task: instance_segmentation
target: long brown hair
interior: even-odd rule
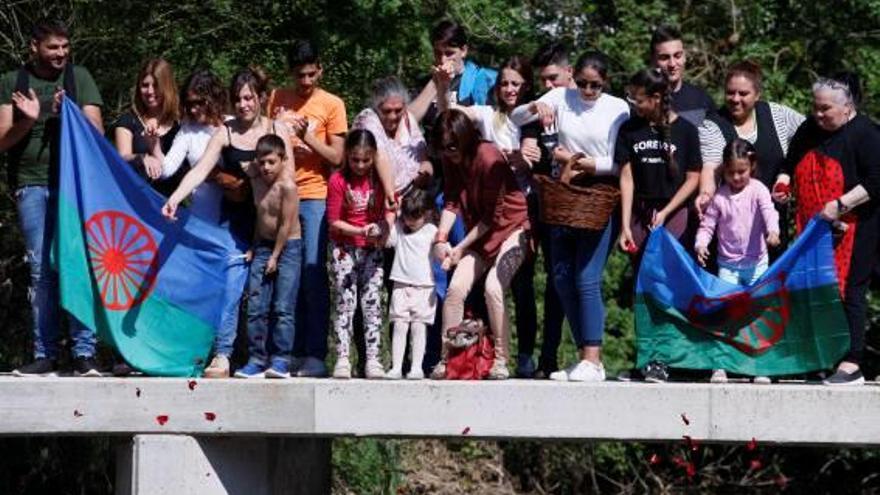
[[[158,58],[147,61],[138,73],[132,98],[132,105],[138,116],[143,117],[147,114],[147,109],[140,94],[140,87],[142,82],[148,75],[153,77],[156,90],[162,97],[162,108],[158,119],[160,124],[168,124],[179,120],[180,112],[178,90],[174,77],[172,66],[165,59]]]

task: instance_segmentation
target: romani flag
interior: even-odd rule
[[[702,269],[664,228],[656,229],[650,236],[637,278],[636,301],[637,366],[641,367],[654,360],[666,362],[669,366],[690,369],[720,369],[755,376],[794,374],[833,367],[849,348],[849,332],[839,293],[829,223],[815,217],[788,250],[752,286],[738,286],[723,281]]]
[[[204,367],[214,339],[214,330],[219,324],[228,268],[243,261],[230,258],[234,240],[228,232],[181,211],[177,222],[169,222],[159,213],[165,199],[147,184],[83,116],[75,104],[65,99],[62,106],[62,124],[58,220],[53,248],[53,262],[59,273],[62,306],[88,327],[98,332],[100,338],[114,346],[130,365],[148,374],[171,376],[198,376]]]

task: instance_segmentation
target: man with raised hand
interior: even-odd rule
[[[51,269],[49,256],[57,214],[58,173],[60,136],[60,109],[62,97],[70,98],[79,105],[90,122],[103,134],[101,108],[103,103],[95,82],[87,70],[70,62],[70,32],[61,21],[45,20],[34,25],[30,42],[31,61],[18,69],[5,73],[0,79],[0,150],[7,153],[10,190],[14,193],[30,271],[28,297],[32,310],[34,342],[34,361],[13,371],[17,376],[52,375],[57,373],[59,321],[58,277]],[[80,376],[101,376],[94,361],[95,347],[95,333],[71,316],[69,320],[70,335],[73,342],[74,374]]]

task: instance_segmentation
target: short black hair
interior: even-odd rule
[[[465,29],[461,24],[449,19],[446,19],[441,21],[433,27],[430,35],[430,39],[432,46],[439,43],[454,47],[461,48],[468,44],[467,33]]]
[[[296,40],[291,46],[287,54],[287,61],[288,67],[292,69],[299,66],[314,64],[320,64],[319,56],[319,52],[316,44],[309,40]]]
[[[47,18],[39,21],[33,26],[31,34],[33,40],[39,42],[43,41],[50,36],[54,36],[69,39],[70,35],[70,31],[67,25],[59,19],[53,19]]]
[[[431,194],[427,190],[415,187],[405,194],[401,201],[401,213],[403,217],[413,219],[418,218],[434,209],[434,202]]]
[[[261,158],[269,154],[274,153],[283,159],[286,157],[286,153],[285,144],[282,138],[275,134],[266,134],[259,139],[256,145],[255,154],[257,158]]]
[[[681,32],[676,28],[670,25],[661,25],[654,30],[651,37],[650,46],[650,55],[653,57],[656,46],[662,43],[678,40],[682,40]]]
[[[567,46],[560,42],[551,42],[540,47],[531,60],[531,64],[533,68],[538,69],[552,65],[566,67],[570,65]]]

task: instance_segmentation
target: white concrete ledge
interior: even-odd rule
[[[166,434],[262,436],[271,435],[318,436],[453,437],[623,440],[655,441],[680,440],[684,434],[708,442],[747,442],[753,437],[762,442],[798,444],[880,445],[880,386],[834,388],[800,384],[765,385],[655,384],[610,382],[583,384],[512,380],[501,382],[429,382],[295,379],[282,381],[260,380],[194,380],[149,378],[1,378],[0,383],[0,435],[73,435],[162,433]]]

